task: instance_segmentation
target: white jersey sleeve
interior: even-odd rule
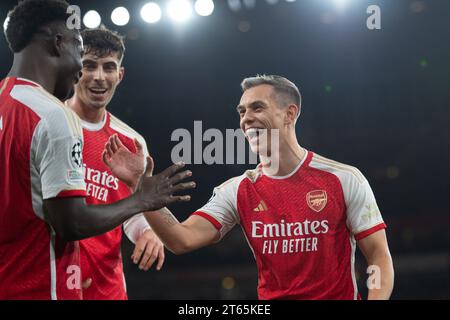
[[[346,207],[346,213],[347,217],[346,222],[348,228],[357,241],[378,230],[386,227],[383,221],[382,217],[371,188],[367,180],[361,172],[355,167],[348,165],[314,154],[310,166],[333,174],[338,177],[342,188]]]
[[[245,176],[239,176],[231,179],[219,186],[215,188],[212,196],[208,202],[201,208],[197,210],[194,214],[204,217],[212,223],[220,233],[220,240],[239,222],[239,216],[237,208],[237,194],[239,185]]]
[[[66,107],[58,100],[40,88],[19,85],[12,90],[11,96],[30,108],[39,116],[40,120],[35,129],[31,145],[31,163],[32,179],[41,180],[32,182],[40,184],[43,199],[70,196],[85,196],[86,191],[82,158],[83,134],[80,120],[74,112]]]
[[[347,207],[347,225],[357,240],[364,238],[366,233],[370,231],[377,231],[372,228],[384,228],[385,226],[373,192],[367,180],[361,173],[362,178],[360,179],[353,175],[350,175],[345,181],[343,186],[345,199]]]

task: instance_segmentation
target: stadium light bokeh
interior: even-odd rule
[[[93,29],[91,28],[96,28],[100,26],[102,20],[100,15],[97,11],[93,10],[87,11],[83,18],[83,24],[88,28]]]
[[[119,26],[123,26],[127,25],[130,20],[130,15],[128,10],[124,7],[119,7],[115,9],[114,9],[111,14],[111,20],[115,25]]]
[[[162,12],[160,7],[157,3],[153,2],[148,2],[150,3],[145,4],[140,11],[141,17],[145,22],[150,23],[154,23],[158,22],[161,18],[162,16]]]
[[[203,16],[209,16],[213,13],[214,9],[214,2],[211,0],[197,0],[194,6],[196,11],[198,15]]]
[[[337,9],[342,10],[346,7],[347,7],[347,6],[349,2],[349,0],[333,0],[334,3],[337,8]]]
[[[186,0],[172,0],[168,3],[167,8],[167,10],[169,17],[173,20],[177,22],[184,22],[188,20],[192,15],[192,5],[190,1]]]

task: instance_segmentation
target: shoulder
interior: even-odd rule
[[[12,98],[35,113],[39,117],[41,121],[45,122],[50,125],[45,126],[49,130],[51,135],[55,137],[61,137],[69,135],[76,136],[82,136],[81,121],[74,111],[68,108],[59,100],[41,88],[28,85],[17,84],[13,87],[10,94]]]
[[[232,191],[237,192],[238,189],[241,184],[245,182],[251,183],[255,183],[257,180],[261,175],[260,171],[257,167],[256,169],[250,170],[245,171],[242,175],[233,177],[224,182],[220,185],[215,188],[216,190],[223,191]]]
[[[140,142],[144,141],[145,143],[145,139],[136,131],[124,122],[119,119],[115,116],[113,114],[109,113],[110,117],[110,127],[115,131],[131,139],[137,138]]]
[[[365,183],[366,179],[359,169],[351,165],[346,164],[333,160],[324,157],[315,153],[314,152],[309,166],[316,169],[327,172],[336,176],[342,181],[340,182],[347,181],[356,182],[360,184]]]

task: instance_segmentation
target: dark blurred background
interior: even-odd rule
[[[84,13],[92,9],[99,11],[105,25],[127,35],[125,63],[126,74],[108,110],[140,132],[146,138],[158,172],[171,163],[171,150],[178,142],[171,142],[171,132],[180,127],[193,132],[195,120],[203,120],[203,131],[213,127],[221,130],[238,128],[239,122],[235,109],[241,94],[239,83],[245,77],[261,73],[282,75],[297,83],[303,96],[303,108],[297,131],[301,145],[324,156],[358,167],[370,181],[387,226],[387,233],[396,272],[393,299],[450,299],[450,211],[449,207],[450,175],[450,0],[410,1],[349,0],[245,1],[216,0],[213,14],[205,18],[194,13],[188,22],[174,23],[164,13],[160,22],[150,25],[140,19],[139,10],[147,1],[73,1]],[[163,270],[143,272],[131,263],[132,243],[123,238],[123,257],[130,299],[256,299],[257,274],[253,256],[238,225],[221,243],[183,256],[175,256],[168,252]],[[191,203],[170,208],[182,221],[208,200],[215,186],[253,166],[190,164],[198,186]],[[373,3],[381,7],[381,30],[370,30],[366,27],[367,7]],[[110,12],[117,6],[127,7],[132,18],[127,26],[117,27],[111,21]],[[0,43],[0,75],[5,77],[13,60],[4,38]],[[358,254],[357,261],[359,290],[365,298],[365,260]],[[16,1],[0,0],[1,23]],[[164,8],[167,1],[156,1]]]

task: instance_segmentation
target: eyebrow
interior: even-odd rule
[[[251,108],[253,108],[257,106],[263,107],[267,107],[267,105],[264,101],[258,100],[253,102],[248,105]],[[243,109],[245,109],[245,106],[240,104],[236,108],[237,112],[239,112]]]
[[[87,59],[83,60],[83,65],[95,64],[96,66],[98,63],[98,61],[91,59]],[[119,65],[114,61],[109,61],[107,62],[106,62],[102,65],[109,67],[113,67],[115,68]]]
[[[83,61],[83,65],[88,64],[97,64],[97,61],[90,59],[84,59]]]
[[[114,61],[107,61],[109,62],[106,62],[102,65],[109,67],[111,66],[115,68],[119,65]]]

